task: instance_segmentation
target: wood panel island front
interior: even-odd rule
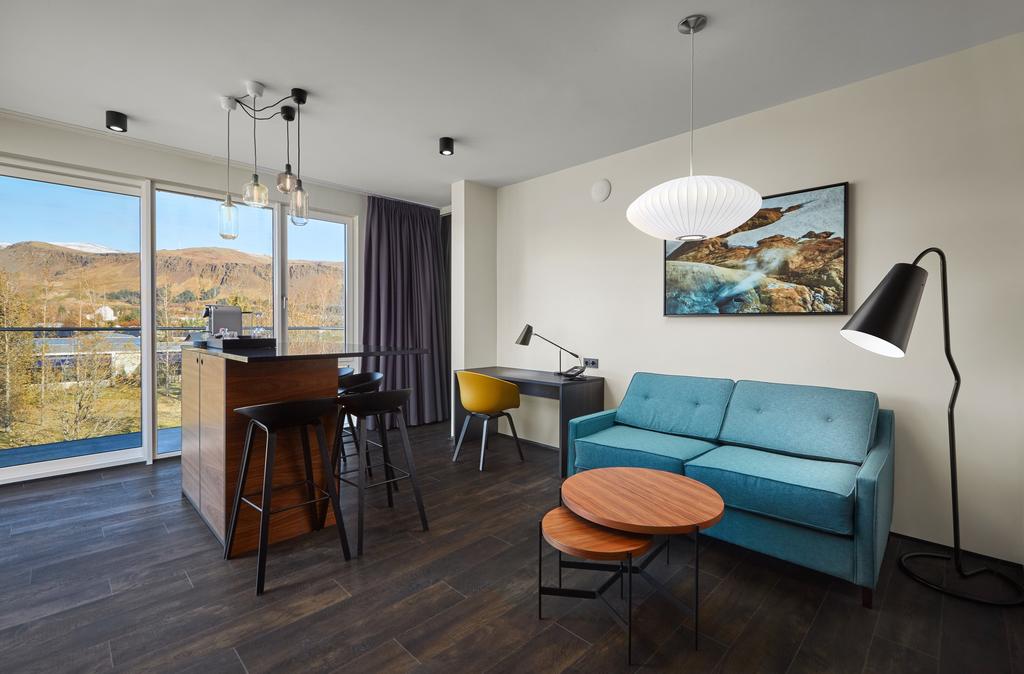
[[[230,353],[192,346],[182,347],[181,473],[183,493],[222,544],[224,542],[239,471],[248,419],[234,412],[239,407],[281,401],[329,397],[338,394],[338,359],[367,356],[402,356],[426,353],[423,349],[378,347],[353,344],[332,344]],[[275,511],[306,499],[304,489],[288,488],[305,477],[298,429],[281,432],[278,440],[273,478]],[[273,515],[270,530],[270,543],[288,539],[316,529],[305,508],[297,508]],[[253,508],[241,508],[231,555],[257,549],[260,515]],[[262,488],[264,435],[257,431],[250,463],[248,484],[254,493]],[[324,419],[329,442],[333,442],[335,418]],[[316,483],[324,484],[319,461],[312,462]],[[328,524],[333,524],[333,516],[328,509]],[[310,436],[315,455],[315,437]]]

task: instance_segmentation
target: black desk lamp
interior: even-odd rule
[[[516,345],[529,346],[531,339],[535,336],[545,341],[559,349],[559,370],[556,374],[573,378],[579,377],[586,370],[582,365],[571,368],[567,371],[562,372],[562,366],[561,353],[564,352],[580,360],[579,355],[567,349],[535,332],[530,324],[526,324],[516,340]]]
[[[883,356],[900,358],[904,356],[927,277],[927,271],[917,265],[927,253],[936,253],[941,263],[941,289],[945,354],[954,378],[954,384],[947,411],[948,439],[950,460],[954,546],[952,559],[958,576],[966,582],[983,574],[995,575],[1016,591],[1014,598],[992,599],[973,594],[967,589],[969,582],[962,583],[966,589],[955,588],[945,582],[945,573],[940,584],[928,579],[911,569],[911,560],[918,558],[937,558],[949,561],[950,555],[921,552],[904,554],[898,559],[900,568],[914,580],[945,594],[981,603],[1006,606],[1024,603],[1024,586],[1006,574],[996,569],[984,567],[966,571],[963,564],[960,538],[954,409],[961,382],[960,374],[952,356],[950,339],[946,256],[940,248],[932,247],[921,252],[915,259],[913,264],[899,263],[895,265],[851,318],[841,331],[842,336],[855,345]]]

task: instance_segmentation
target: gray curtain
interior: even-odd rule
[[[407,409],[407,422],[412,425],[443,421],[450,416],[450,216],[441,217],[438,209],[379,197],[369,197],[364,254],[364,310],[362,343],[369,345],[422,347],[428,350],[425,355],[370,357],[362,359],[362,370],[384,372],[384,389],[413,388],[413,394]]]

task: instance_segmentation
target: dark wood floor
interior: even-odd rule
[[[393,512],[377,494],[369,511],[366,555],[357,561],[343,562],[334,531],[323,531],[271,548],[266,595],[254,597],[254,557],[223,562],[219,545],[180,495],[178,460],[0,487],[0,671],[125,671],[230,672],[342,671],[351,672],[431,671],[622,672],[624,636],[597,602],[546,597],[544,621],[536,618],[536,522],[557,500],[556,455],[540,449],[527,449],[527,463],[520,465],[508,440],[494,442],[486,473],[477,473],[473,446],[459,465],[450,464],[445,426],[412,429],[432,529],[421,533],[409,490],[403,489]],[[702,672],[1024,672],[1024,609],[989,609],[934,594],[895,570],[895,553],[924,545],[893,537],[884,565],[875,610],[862,609],[857,590],[841,581],[710,540],[701,557],[703,607],[701,650],[693,651],[691,625],[638,580],[634,649],[641,670]],[[679,593],[688,597],[692,587],[689,545],[684,540],[674,547],[670,565],[658,560],[649,568]],[[566,583],[593,584],[584,572],[566,572]],[[355,513],[346,496],[346,514]],[[547,572],[555,573],[549,552]]]

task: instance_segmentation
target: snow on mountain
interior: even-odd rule
[[[48,242],[52,245],[88,253],[100,254],[123,253],[123,251],[97,244],[77,242]]]
[[[5,248],[10,246],[13,244],[6,242],[0,242],[0,248]]]

